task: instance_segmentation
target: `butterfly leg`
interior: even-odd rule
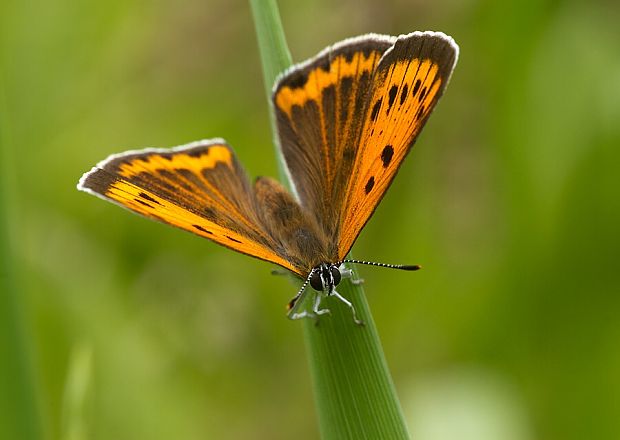
[[[304,310],[304,311],[298,313],[294,313],[288,316],[292,320],[296,320],[304,318],[311,318],[316,319],[318,318],[314,313],[310,312]]]
[[[350,279],[352,284],[356,285],[360,285],[364,283],[364,279],[358,278],[354,278],[354,274],[352,270],[347,268],[342,264],[339,269],[340,273],[343,278],[348,278]]]
[[[312,311],[310,312],[306,310],[296,313],[289,314],[289,319],[295,320],[305,318],[312,318],[318,321],[318,316],[325,314],[329,314],[331,313],[329,309],[320,309],[320,305],[322,297],[322,293],[316,291],[316,293],[312,309]]]
[[[363,326],[365,325],[364,321],[361,320],[357,318],[356,312],[354,307],[352,303],[339,294],[336,290],[333,290],[331,294],[336,297],[345,304],[351,309],[354,322],[358,325]]]
[[[317,317],[310,313],[305,310],[300,312],[298,311],[301,307],[304,302],[305,292],[305,284],[291,300],[288,305],[288,319],[294,320],[301,319],[307,317]]]
[[[328,309],[319,309],[322,298],[322,293],[320,292],[316,292],[316,294],[313,309],[314,314],[318,316],[321,315],[325,314],[329,314],[332,312]]]

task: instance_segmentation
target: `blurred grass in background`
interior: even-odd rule
[[[269,275],[269,265],[233,253],[194,236],[141,218],[75,190],[80,175],[108,154],[131,148],[175,145],[220,135],[230,142],[251,174],[277,175],[256,43],[248,5],[243,1],[170,2],[57,0],[34,2],[12,1],[0,4],[0,133],[2,188],[0,351],[0,437],[36,436],[39,425],[46,438],[259,439],[316,438],[318,434],[300,326],[285,319],[284,308],[295,287]],[[620,436],[620,285],[617,266],[620,255],[620,189],[617,169],[620,162],[620,6],[612,2],[389,2],[280,2],[281,13],[293,56],[297,62],[342,38],[368,32],[395,34],[428,29],[449,32],[461,46],[461,58],[447,92],[379,210],[356,243],[357,258],[422,264],[425,270],[411,275],[363,268],[370,301],[413,437],[418,440],[463,439],[611,439]],[[382,290],[395,293],[389,298],[372,295]]]

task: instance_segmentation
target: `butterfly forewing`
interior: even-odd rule
[[[301,202],[317,220],[326,233],[328,254],[332,261],[342,261],[379,203],[445,87],[456,60],[458,49],[453,40],[441,33],[417,32],[401,37],[370,35],[347,40],[325,50],[308,62],[295,66],[275,84],[274,99],[282,152]]]
[[[80,182],[79,188],[114,202],[137,213],[191,232],[237,251],[278,264],[297,273],[302,272],[289,261],[279,245],[270,234],[259,209],[255,191],[230,147],[221,140],[199,142],[171,150],[150,149],[111,156],[85,175]]]
[[[340,224],[339,259],[346,256],[358,235],[378,205],[446,86],[458,55],[458,48],[452,39],[440,33],[424,32],[399,37],[394,46],[384,54],[374,75],[356,161],[348,183]]]

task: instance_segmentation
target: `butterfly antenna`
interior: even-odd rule
[[[413,271],[419,270],[422,267],[419,265],[398,265],[381,263],[364,261],[360,260],[350,259],[341,261],[341,263],[347,263],[362,264],[375,266],[402,270]]]
[[[312,269],[309,274],[308,276],[300,288],[297,293],[290,301],[287,306],[287,310],[291,311],[301,296],[308,284],[310,280],[311,275],[314,273],[315,269]]]

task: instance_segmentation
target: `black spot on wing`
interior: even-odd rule
[[[204,154],[208,154],[209,149],[207,148],[206,152],[205,150],[195,149],[184,152],[190,157],[195,158],[199,158]]]
[[[329,72],[331,67],[330,61],[329,57],[324,57],[323,59],[319,60],[316,66],[325,72]],[[314,70],[316,69],[311,69]]]
[[[386,145],[383,150],[381,154],[381,158],[383,165],[384,168],[387,168],[391,161],[393,156],[394,150],[392,146],[390,145]]]
[[[417,79],[414,85],[414,87],[412,91],[412,97],[415,97],[417,93],[418,92],[421,85],[421,80],[419,79]]]
[[[379,98],[375,103],[372,109],[371,114],[371,119],[373,122],[376,121],[377,117],[381,107],[382,102],[382,98]]]
[[[344,58],[347,63],[351,63],[352,59],[353,61],[353,57],[357,51],[353,50],[348,49],[350,50],[346,50],[343,52]]]
[[[242,242],[238,240],[227,235],[225,237],[234,242],[238,243],[242,243]]]
[[[371,176],[368,180],[366,184],[364,189],[366,194],[369,194],[372,189],[373,188],[375,183],[374,176]]]
[[[427,92],[427,87],[423,87],[418,98],[418,101],[421,102],[424,98]]]
[[[407,97],[408,89],[408,85],[405,83],[403,86],[401,93],[400,100],[400,105],[403,105]]]
[[[142,198],[146,200],[154,203],[159,205],[163,205],[147,194],[143,192],[140,192],[139,195]]]
[[[286,85],[293,89],[303,88],[308,81],[308,77],[307,72],[303,71],[298,71],[291,74],[286,80]]]
[[[417,122],[423,115],[425,110],[424,106],[421,106],[417,112],[415,118]]]
[[[398,93],[398,86],[394,85],[390,88],[388,95],[388,107],[386,113],[389,114],[389,113]]]
[[[192,226],[196,229],[202,232],[212,235],[213,233],[210,231],[206,229],[199,225],[193,224]]]
[[[321,59],[316,61],[313,65],[309,66],[304,69],[291,72],[287,77],[282,80],[282,85],[287,86],[293,89],[297,89],[305,87],[307,83],[310,73],[315,70],[320,69],[326,72],[330,72],[330,62],[329,57],[325,57]]]
[[[156,209],[153,206],[148,203],[147,203],[142,200],[138,198],[134,198],[135,201],[149,208],[154,209]]]

